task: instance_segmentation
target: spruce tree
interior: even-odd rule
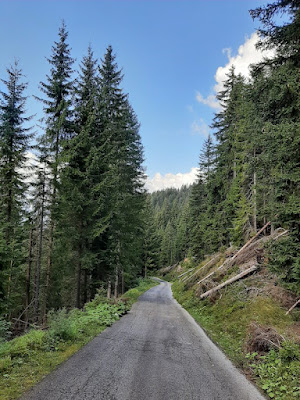
[[[141,140],[139,133],[139,125],[136,117],[128,101],[128,96],[123,93],[120,87],[122,75],[116,63],[111,46],[109,46],[99,69],[99,112],[98,135],[95,139],[99,143],[98,148],[103,156],[102,163],[102,181],[99,182],[98,189],[100,189],[99,198],[99,232],[103,234],[101,238],[104,253],[103,265],[109,280],[112,273],[110,266],[114,265],[115,296],[117,296],[120,275],[124,276],[124,269],[128,271],[134,269],[141,255],[142,245],[137,234],[142,228],[142,212],[144,199],[143,190],[143,171],[142,164],[143,160]]]
[[[74,132],[74,136],[69,140],[67,149],[64,155],[64,160],[67,166],[62,170],[61,177],[61,205],[62,217],[60,221],[59,228],[63,237],[68,239],[72,255],[69,261],[76,266],[75,271],[72,271],[72,275],[76,276],[76,282],[73,283],[76,287],[76,297],[74,301],[75,306],[80,308],[82,304],[86,302],[89,296],[89,278],[93,268],[94,259],[91,248],[92,234],[94,223],[93,213],[95,210],[92,191],[93,189],[92,182],[94,178],[89,175],[89,165],[92,147],[94,146],[93,137],[96,127],[96,62],[93,57],[93,53],[90,45],[87,54],[84,58],[80,67],[81,71],[75,85]]]
[[[45,302],[47,306],[48,301],[50,286],[51,273],[53,261],[53,253],[55,226],[59,214],[58,207],[58,202],[59,176],[61,168],[61,157],[63,149],[67,146],[67,141],[73,134],[73,126],[71,104],[71,97],[73,89],[72,72],[72,68],[73,60],[70,55],[70,49],[67,42],[68,34],[64,21],[59,30],[59,39],[52,48],[52,54],[48,59],[51,69],[46,81],[40,83],[40,89],[46,98],[40,99],[44,103],[45,122],[46,126],[45,137],[51,157],[51,162],[50,166],[52,173],[52,191],[51,208],[49,234],[49,245],[47,261],[47,269],[45,287]]]
[[[6,91],[0,91],[1,100],[0,107],[0,218],[1,222],[0,235],[1,252],[0,275],[0,289],[1,311],[6,312],[13,307],[13,297],[15,293],[12,292],[15,286],[17,276],[24,256],[22,246],[22,241],[24,237],[22,217],[23,217],[25,205],[24,198],[24,194],[28,188],[24,181],[25,177],[24,172],[26,161],[26,154],[30,148],[30,141],[33,136],[31,129],[26,126],[30,118],[25,116],[25,109],[26,97],[24,94],[27,84],[22,82],[22,72],[16,61],[14,65],[7,69],[8,76],[7,80],[1,80],[6,87]]]
[[[45,257],[45,250],[46,232],[48,228],[50,207],[51,207],[51,171],[49,165],[50,163],[48,150],[43,142],[44,137],[41,137],[36,147],[38,151],[37,162],[34,172],[35,174],[33,181],[31,183],[31,205],[32,209],[31,216],[34,227],[35,235],[34,234],[35,250],[34,264],[33,295],[33,320],[36,322],[40,322],[41,316],[41,310],[44,317],[47,309],[46,308],[45,294],[42,290],[44,280],[42,280],[43,270],[43,260]]]
[[[274,59],[270,60],[270,63],[280,64],[289,62],[299,68],[300,66],[300,57],[299,53],[300,43],[300,5],[298,0],[277,0],[272,3],[250,10],[250,14],[253,19],[257,19],[263,24],[259,31],[261,39],[257,47],[264,49],[276,49],[276,55]],[[280,26],[276,20],[278,15],[284,15],[289,19],[289,23],[285,23]]]

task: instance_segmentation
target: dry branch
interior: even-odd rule
[[[286,316],[287,315],[299,304],[300,304],[300,299],[298,299],[294,305],[286,312]]]
[[[190,269],[177,277],[178,279],[184,276],[193,270],[195,269],[193,268]]]
[[[227,260],[219,267],[214,271],[213,271],[197,283],[198,284],[202,283],[204,281],[226,266],[230,266],[237,257],[240,254],[260,235],[271,223],[271,221],[270,221],[264,225],[256,234],[256,235],[251,238],[231,259]]]
[[[203,299],[207,297],[211,294],[232,283],[244,277],[258,269],[258,267],[257,265],[253,265],[253,266],[239,274],[233,277],[219,285],[211,289],[204,293],[200,296],[200,299]]]
[[[172,270],[173,269],[177,267],[178,266],[178,262],[177,264],[175,264],[171,266],[165,267],[161,269],[160,268],[160,272],[163,274],[166,274]]]
[[[246,348],[248,352],[253,352],[264,353],[269,351],[274,348],[280,348],[282,343],[285,339],[273,328],[269,326],[264,326],[260,325],[255,322],[252,322],[249,327],[248,336],[246,340]]]
[[[236,254],[231,258],[230,263],[232,263],[239,254],[245,249],[261,234],[271,223],[271,221],[270,221],[262,227],[256,234],[256,235],[251,238]]]
[[[222,255],[218,254],[215,256],[206,263],[205,265],[198,268],[197,269],[191,276],[185,278],[183,281],[187,281],[191,279],[193,277],[198,274],[199,271],[207,267],[208,267],[215,262],[215,261],[218,257],[222,257],[220,256]]]
[[[275,240],[276,240],[282,236],[287,234],[289,231],[288,230],[284,230],[284,231],[280,233],[276,236],[272,239]]]

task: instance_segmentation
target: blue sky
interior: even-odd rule
[[[188,173],[193,167],[197,167],[200,148],[207,134],[215,109],[202,102],[210,103],[215,90],[215,74],[219,67],[219,76],[227,72],[224,68],[229,62],[228,56],[234,61],[238,53],[239,46],[245,44],[258,26],[258,22],[253,22],[247,10],[267,2],[252,0],[183,0],[179,1],[167,0],[154,1],[146,0],[137,1],[119,0],[102,1],[90,0],[28,1],[0,0],[0,77],[5,78],[5,68],[17,58],[29,84],[28,95],[39,95],[38,85],[40,81],[44,81],[49,68],[46,58],[50,53],[62,19],[65,19],[69,33],[69,42],[72,49],[72,55],[76,60],[76,69],[90,42],[97,58],[103,57],[107,45],[111,44],[117,55],[117,61],[125,75],[123,83],[124,90],[129,93],[130,99],[141,123],[141,133],[145,151],[147,174],[152,178],[156,172],[161,176],[180,173]],[[32,98],[28,99],[28,112],[41,114],[41,106]],[[245,48],[241,55],[240,63],[254,59],[253,51]]]

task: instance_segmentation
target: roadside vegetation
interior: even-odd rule
[[[148,279],[140,280],[138,286],[130,290],[115,302],[107,300],[105,291],[99,290],[93,301],[86,304],[82,310],[76,309],[68,311],[64,308],[57,311],[49,311],[47,329],[32,329],[27,333],[8,341],[9,332],[9,326],[2,321],[0,327],[2,336],[0,340],[0,400],[9,400],[17,398],[23,393],[38,382],[56,367],[68,358],[105,329],[110,326],[128,311],[141,294],[156,284],[153,280]]]
[[[201,294],[207,289],[197,283],[206,276],[208,271],[205,266],[210,257],[203,262],[197,265],[191,259],[187,259],[182,263],[171,268],[162,270],[163,279],[167,279],[174,282],[172,286],[174,297],[195,319],[207,333],[212,340],[224,351],[237,367],[241,368],[250,379],[254,380],[261,389],[271,398],[282,400],[292,400],[300,398],[300,388],[299,384],[300,370],[300,310],[295,308],[291,313],[285,314],[297,298],[296,294],[280,286],[278,277],[271,272],[266,265],[253,275],[229,285],[204,299],[200,299]],[[216,275],[210,285],[214,286],[237,274],[239,269],[243,269],[243,264],[232,267],[221,275]],[[227,256],[224,252],[212,266],[208,272],[216,270]]]

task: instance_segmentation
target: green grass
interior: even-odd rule
[[[195,293],[195,287],[186,290],[183,284],[177,281],[172,286],[174,296],[177,300],[194,318],[235,364],[246,371],[251,372],[258,385],[272,398],[280,400],[289,400],[300,399],[300,389],[297,385],[300,377],[300,345],[290,341],[285,342],[282,349],[278,351],[273,350],[263,356],[247,354],[245,347],[250,322],[256,322],[261,325],[274,327],[277,332],[285,336],[288,329],[294,322],[292,315],[285,315],[285,311],[268,296],[258,296],[250,299],[244,291],[245,286],[239,283],[230,286],[221,292],[222,296],[214,303],[207,300],[200,300]]]
[[[139,282],[138,286],[129,290],[122,296],[126,301],[127,306],[131,307],[133,303],[137,301],[138,297],[146,291],[150,289],[150,288],[159,284],[158,282],[153,280],[149,278],[150,279],[144,279]]]
[[[116,304],[109,303],[99,295],[92,301],[85,306],[84,310],[75,309],[68,313],[64,310],[49,313],[49,330],[31,330],[26,334],[4,343],[0,343],[0,400],[12,400],[17,398],[72,355],[97,335],[126,313],[141,294],[157,284],[152,279],[140,280],[136,288],[130,290],[124,294],[123,299]]]

